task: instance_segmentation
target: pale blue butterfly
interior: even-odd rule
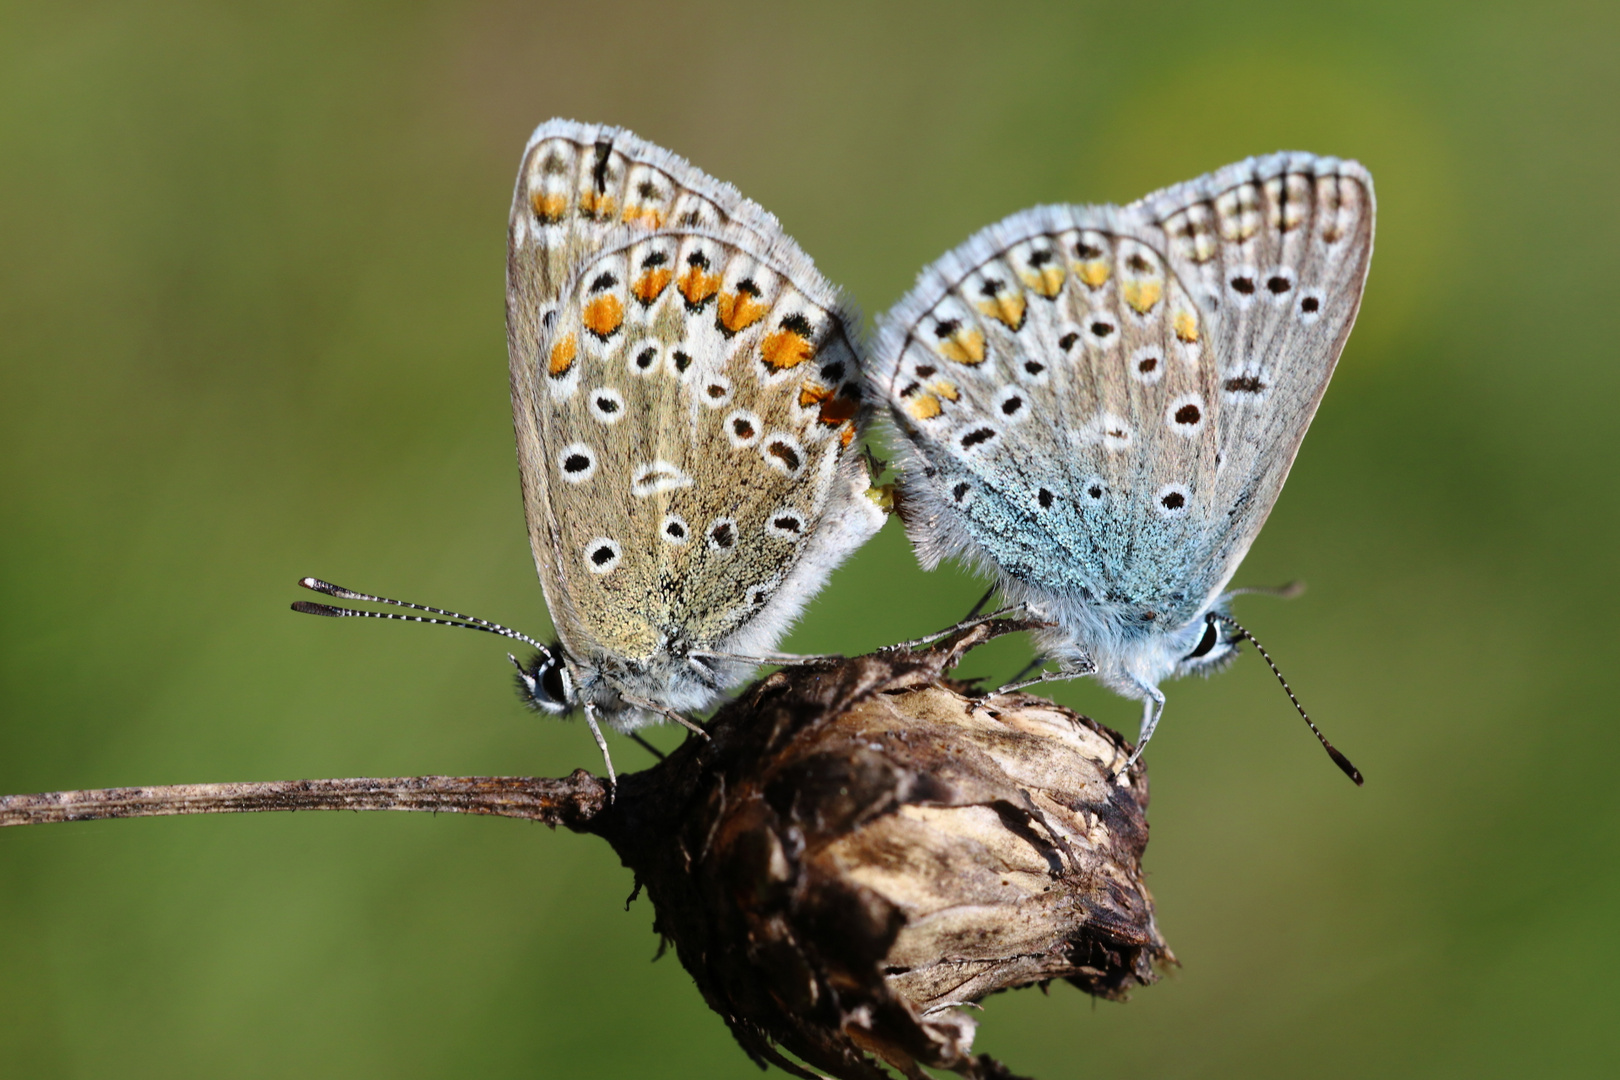
[[[890,407],[901,457],[901,515],[925,568],[953,556],[996,573],[1005,597],[1055,625],[1036,634],[1037,647],[1061,666],[1042,679],[1094,674],[1111,689],[1145,703],[1135,762],[1163,713],[1165,678],[1213,670],[1231,660],[1247,632],[1231,618],[1228,584],[1274,504],[1356,317],[1372,250],[1375,199],[1370,175],[1357,163],[1295,152],[1247,160],[1125,206],[1043,206],[1018,213],[982,231],[923,271],[916,286],[880,321],[869,381]],[[1361,775],[1316,732],[1335,759],[1359,784]]]

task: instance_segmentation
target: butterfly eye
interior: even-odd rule
[[[1205,630],[1196,647],[1183,658],[1188,660],[1202,657],[1210,653],[1219,640],[1219,634],[1216,622],[1212,619],[1207,619]]]

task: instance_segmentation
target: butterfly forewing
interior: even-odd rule
[[[848,319],[832,290],[785,239],[765,250],[751,231],[733,225],[714,232],[668,230],[645,236],[630,232],[581,269],[563,292],[539,345],[543,360],[534,377],[536,452],[524,469],[533,544],[557,630],[575,657],[602,653],[635,661],[675,647],[719,648],[771,605],[804,556],[822,549],[847,512],[860,468],[853,440],[867,413],[859,401],[861,372],[848,338]],[[803,598],[795,594],[781,600],[796,611]],[[881,519],[858,507],[853,512],[876,523]]]
[[[1357,163],[1296,153],[1253,159],[1146,197],[1123,212],[1143,222],[1145,233],[1168,252],[1172,268],[1197,296],[1218,367],[1221,410],[1217,504],[1229,512],[1203,581],[1213,591],[1226,583],[1271,510],[1325,389],[1358,311],[1373,245],[1374,197],[1369,174]]]

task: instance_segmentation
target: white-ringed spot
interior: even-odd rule
[[[1274,304],[1285,307],[1293,303],[1295,287],[1295,272],[1287,266],[1276,266],[1267,271],[1263,277],[1263,294]]]
[[[661,350],[657,343],[649,340],[643,340],[632,345],[627,354],[627,368],[633,375],[648,376],[660,368]]]
[[[729,553],[735,546],[738,539],[738,531],[735,519],[728,517],[714,519],[707,531],[707,541],[710,549],[722,553]]]
[[[1153,507],[1155,512],[1165,517],[1175,517],[1187,511],[1189,503],[1189,491],[1184,485],[1170,484],[1162,487],[1155,493]]]
[[[805,518],[801,512],[791,507],[784,507],[771,514],[766,520],[766,531],[773,537],[795,543],[803,537],[805,529]]]
[[[760,454],[768,465],[794,479],[803,471],[805,464],[805,455],[802,445],[790,435],[782,432],[775,432],[766,437],[760,444]]]
[[[1301,324],[1307,326],[1313,325],[1321,318],[1326,298],[1320,289],[1308,288],[1300,291],[1294,308]]]
[[[1134,351],[1127,362],[1128,372],[1131,377],[1145,385],[1154,385],[1164,377],[1166,365],[1164,348],[1155,344],[1140,346]]]
[[[1016,385],[1004,388],[998,395],[994,405],[994,412],[998,414],[1008,423],[1017,423],[1021,421],[1033,411],[1026,391]]]
[[[1101,477],[1093,476],[1085,480],[1079,487],[1079,502],[1082,507],[1100,505],[1107,496],[1108,492],[1107,484]]]
[[[589,409],[592,416],[598,421],[606,425],[611,425],[620,421],[625,416],[625,402],[622,394],[614,388],[605,387],[592,391],[589,395]]]
[[[727,415],[723,422],[726,434],[733,447],[740,449],[751,447],[759,441],[761,422],[757,415],[747,410],[738,409]]]
[[[664,541],[676,545],[683,545],[688,542],[690,535],[690,530],[686,521],[678,515],[670,514],[664,517],[659,527],[659,535]]]
[[[693,479],[676,466],[661,459],[656,459],[651,463],[637,467],[632,478],[632,494],[639,498],[645,498],[657,493],[688,487],[693,484]]]
[[[714,409],[722,407],[730,402],[732,393],[731,379],[721,374],[712,374],[704,380],[698,393],[699,400],[707,407]]]
[[[585,547],[585,565],[591,573],[601,575],[609,573],[619,564],[621,555],[620,545],[610,538],[599,537],[589,541]]]
[[[569,483],[580,484],[590,480],[596,471],[597,459],[593,449],[586,443],[577,442],[565,447],[558,455],[558,464],[563,479]]]
[[[1262,287],[1258,270],[1252,266],[1245,265],[1232,268],[1227,272],[1226,283],[1226,294],[1240,310],[1249,307]]]
[[[1185,438],[1192,438],[1203,428],[1206,417],[1206,406],[1201,396],[1195,393],[1181,395],[1171,401],[1165,410],[1165,422],[1175,433]]]

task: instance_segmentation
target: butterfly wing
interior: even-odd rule
[[[881,526],[883,515],[864,494],[868,484],[855,441],[869,416],[860,399],[862,373],[851,339],[851,317],[797,246],[782,235],[766,246],[754,231],[732,223],[715,230],[624,230],[576,273],[543,323],[537,362],[525,372],[535,440],[524,474],[533,544],[548,605],[568,651],[577,658],[644,667],[693,649],[752,653],[771,648],[828,572]]]
[[[1329,381],[1358,312],[1373,248],[1375,201],[1371,176],[1356,162],[1299,153],[1281,153],[1240,163],[1141,199],[1123,214],[1139,223],[1142,236],[1168,253],[1171,268],[1197,297],[1218,370],[1220,417],[1217,427],[1219,464],[1212,507],[1222,515],[1196,584],[1211,594],[1225,586],[1269,515]]]
[[[1044,207],[1025,211],[985,230],[925,270],[914,290],[882,321],[872,371],[910,455],[904,487],[907,527],[926,566],[955,554],[990,563],[1019,586],[1121,629],[1176,626],[1197,614],[1234,569],[1275,498],[1349,326],[1336,319],[1332,347],[1293,355],[1252,351],[1296,344],[1288,329],[1227,317],[1207,302],[1209,279],[1226,265],[1183,273],[1187,249],[1165,231],[1203,198],[1215,223],[1249,245],[1242,257],[1268,267],[1256,236],[1226,222],[1247,197],[1226,194],[1277,179],[1297,190],[1285,169],[1269,175],[1256,160],[1128,207]],[[1254,404],[1243,388],[1254,356],[1263,356],[1265,373],[1288,388],[1269,399],[1288,402],[1287,416],[1257,420],[1247,412],[1228,430],[1226,415]],[[1296,273],[1298,295],[1341,296],[1350,270],[1300,259]],[[1258,342],[1240,355],[1233,341]],[[1263,309],[1279,320],[1288,308]]]

